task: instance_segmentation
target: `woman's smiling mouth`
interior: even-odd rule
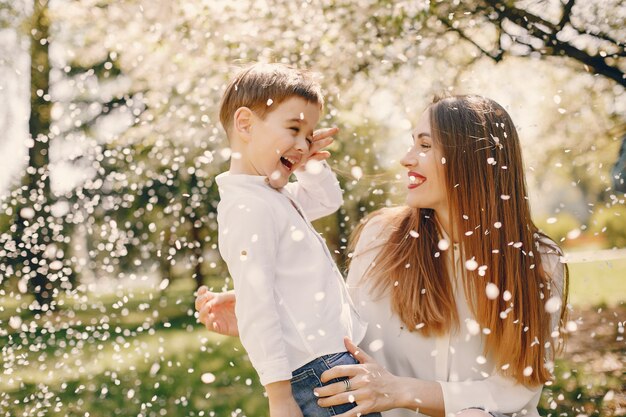
[[[408,187],[409,189],[413,189],[418,187],[424,183],[427,179],[427,178],[415,172],[410,171],[409,173],[408,171],[409,182]]]

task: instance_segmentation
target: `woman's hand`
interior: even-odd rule
[[[372,358],[361,350],[349,339],[345,337],[344,342],[348,351],[361,363],[357,365],[340,365],[332,368],[322,374],[321,379],[324,383],[335,378],[348,377],[350,382],[350,390],[346,391],[346,385],[343,381],[331,384],[314,390],[320,399],[317,403],[322,407],[328,407],[348,403],[356,402],[357,406],[348,412],[338,415],[337,417],[350,417],[367,414],[373,412],[379,412],[401,407],[395,397],[400,390],[399,382],[400,378],[393,375],[380,365]]]
[[[203,324],[210,331],[229,336],[239,336],[237,321],[235,314],[235,295],[233,291],[218,293],[209,291],[205,285],[199,288],[195,302],[195,308],[198,313],[198,321]]]

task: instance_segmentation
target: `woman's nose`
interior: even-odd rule
[[[413,151],[412,153],[412,149],[409,149],[402,159],[400,161],[401,165],[408,168],[408,167],[412,167],[417,165],[417,157]]]

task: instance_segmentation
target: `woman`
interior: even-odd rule
[[[350,384],[335,383],[316,390],[323,407],[354,401],[358,404],[346,417],[382,410],[386,417],[415,416],[415,411],[432,416],[450,415],[477,416],[521,414],[538,417],[537,406],[543,384],[551,378],[550,364],[561,339],[559,331],[567,298],[567,270],[560,261],[560,251],[554,242],[539,233],[530,216],[519,139],[511,119],[504,109],[492,100],[477,96],[456,96],[436,99],[422,116],[413,134],[413,145],[401,161],[408,174],[406,206],[381,210],[368,216],[357,229],[353,238],[354,248],[348,279],[357,308],[369,325],[363,346],[370,356],[346,340],[347,349],[360,361],[359,365],[334,367],[323,375],[324,381],[339,377],[349,377]],[[235,301],[229,296],[217,296],[202,290],[197,303],[201,321],[218,332],[236,335],[236,321],[229,308]]]

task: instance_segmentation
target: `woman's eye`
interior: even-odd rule
[[[292,127],[289,129],[295,132],[295,133],[299,133],[300,129],[297,127]]]
[[[427,143],[424,143],[420,144],[420,146],[422,149],[430,149],[431,147],[431,145]]]

